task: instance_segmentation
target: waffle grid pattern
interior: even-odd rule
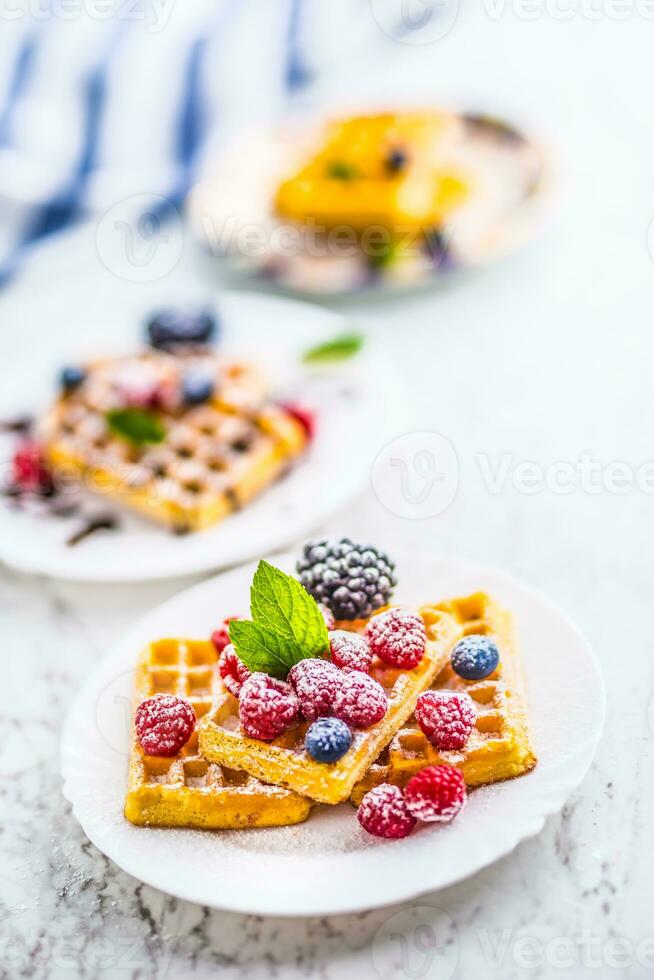
[[[226,768],[205,759],[199,752],[197,729],[177,756],[166,758],[145,755],[135,738],[132,743],[125,814],[132,823],[151,826],[179,826],[221,829],[292,824],[305,820],[310,811],[311,802],[285,790],[263,784],[243,771]],[[203,640],[162,639],[146,648],[137,669],[136,704],[156,694],[175,694],[190,701],[199,720],[209,712],[213,702],[224,690],[216,667],[217,655],[212,643]]]
[[[388,710],[381,721],[367,729],[353,729],[352,746],[339,761],[329,765],[312,760],[304,748],[305,723],[300,723],[290,728],[279,738],[267,743],[248,737],[243,733],[238,716],[238,701],[227,693],[219,697],[212,712],[204,718],[199,728],[201,751],[205,757],[234,768],[243,769],[265,781],[290,788],[319,802],[334,804],[347,799],[356,783],[363,775],[384,746],[412,712],[418,694],[429,687],[448,659],[453,645],[462,636],[459,624],[447,611],[425,606],[420,611],[425,621],[428,641],[426,654],[420,664],[412,671],[400,670],[374,660],[370,674],[383,685],[388,698]],[[357,622],[358,629],[365,624]]]
[[[465,748],[460,751],[439,751],[428,740],[412,715],[406,725],[398,731],[351,795],[356,806],[368,790],[382,781],[404,786],[410,777],[427,765],[447,764],[455,766],[462,771],[468,787],[515,777],[530,770],[536,763],[529,737],[521,662],[514,641],[511,615],[484,593],[477,594],[443,603],[438,607],[455,617],[464,635],[477,634],[492,635],[500,651],[500,662],[496,671],[481,681],[467,681],[455,674],[449,662],[443,667],[432,686],[432,690],[448,690],[467,693],[471,697],[476,715],[475,724]]]
[[[282,474],[304,447],[306,438],[301,426],[286,411],[271,403],[263,403],[256,411],[240,412],[228,405],[218,401],[172,413],[158,413],[166,428],[166,437],[162,444],[136,447],[111,432],[105,419],[108,402],[106,395],[99,399],[91,386],[89,395],[62,397],[49,412],[43,426],[44,440],[51,464],[68,468],[91,489],[110,497],[180,532],[207,527],[241,507]]]

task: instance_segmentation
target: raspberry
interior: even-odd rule
[[[330,609],[322,603],[318,603],[318,608],[319,608],[325,622],[326,627],[328,631],[334,630],[336,625],[336,621]]]
[[[340,686],[336,692],[333,703],[333,714],[350,725],[363,728],[367,728],[380,720],[385,715],[388,705],[387,698],[383,688],[379,683],[367,674],[360,671],[351,671],[343,674]]]
[[[446,822],[451,820],[461,811],[466,801],[466,789],[463,776],[460,771],[449,765],[439,765],[424,768],[409,780],[405,790],[405,798],[406,804],[413,816],[424,822]]]
[[[428,691],[419,696],[416,704],[415,715],[421,729],[432,744],[439,750],[457,750],[463,748],[475,723],[475,712],[470,695],[444,691]]]
[[[315,415],[312,411],[294,403],[282,403],[281,407],[303,427],[308,440],[312,440],[315,434],[316,422]]]
[[[25,440],[20,444],[15,453],[12,462],[12,478],[15,485],[22,490],[33,492],[44,492],[52,488],[52,477],[44,458],[42,447],[37,443],[31,440]]]
[[[239,698],[242,685],[251,675],[250,671],[237,655],[232,644],[228,644],[221,653],[218,664],[218,670],[226,688],[234,697]]]
[[[409,810],[399,787],[384,783],[370,790],[363,798],[357,813],[357,817],[362,827],[371,834],[378,837],[399,839],[407,836],[415,827],[416,819]]]
[[[192,705],[186,700],[175,695],[157,694],[141,702],[135,712],[135,726],[138,742],[147,754],[153,756],[175,756],[187,742],[195,729],[196,716]]]
[[[222,653],[225,648],[230,642],[228,630],[229,623],[233,620],[239,619],[239,616],[231,616],[224,619],[220,627],[211,634],[211,639],[218,653]]]
[[[420,663],[426,648],[426,633],[423,620],[418,614],[399,608],[393,608],[374,617],[367,624],[365,634],[373,654],[392,666],[411,670]]]
[[[254,672],[243,684],[240,692],[239,713],[242,726],[248,736],[265,741],[270,741],[282,733],[296,720],[299,706],[297,698],[290,685],[261,672]]]
[[[297,696],[302,714],[309,721],[314,721],[317,717],[333,715],[333,703],[336,692],[342,681],[341,672],[330,662],[317,658],[307,658],[294,665],[289,672],[289,680],[293,687]]]
[[[331,633],[330,640],[332,662],[345,671],[359,670],[365,673],[369,672],[372,660],[372,654],[364,637],[359,634],[343,630],[335,630]]]

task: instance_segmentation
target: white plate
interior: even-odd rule
[[[588,770],[603,726],[604,694],[602,679],[590,646],[568,619],[540,595],[504,574],[450,559],[412,553],[398,560],[398,601],[434,600],[484,588],[515,612],[526,671],[532,732],[539,763],[533,772],[521,778],[474,791],[463,814],[448,827],[425,826],[401,842],[374,839],[361,830],[350,804],[320,808],[301,826],[274,829],[220,832],[135,828],[124,819],[122,811],[127,771],[133,668],[140,647],[154,638],[168,635],[207,636],[225,614],[247,614],[248,591],[254,566],[238,569],[193,587],[152,612],[115,647],[88,679],[71,708],[62,740],[63,790],[87,836],[100,850],[133,876],[170,894],[205,905],[256,914],[309,915],[340,913],[393,903],[465,878],[511,851],[519,841],[540,831],[547,816],[560,809]],[[295,556],[285,555],[273,560],[278,566],[292,572]]]
[[[222,348],[252,357],[266,369],[283,394],[317,409],[320,425],[307,457],[282,481],[266,490],[251,504],[213,528],[181,538],[141,518],[119,511],[121,527],[117,532],[99,532],[73,548],[65,542],[81,523],[78,517],[64,520],[43,514],[21,513],[0,500],[0,559],[21,570],[90,581],[123,581],[174,577],[232,565],[281,547],[310,533],[364,484],[375,456],[387,436],[386,424],[397,415],[398,384],[386,356],[369,337],[363,351],[350,361],[322,371],[301,367],[300,354],[316,342],[353,328],[340,315],[307,304],[263,296],[229,293],[212,298],[223,324]],[[134,350],[140,343],[143,317],[153,306],[197,301],[197,295],[167,297],[154,290],[151,299],[134,304],[131,294],[120,290],[103,297],[101,305],[79,288],[65,289],[38,298],[31,308],[21,308],[21,330],[12,335],[9,360],[13,371],[4,373],[0,404],[0,418],[11,418],[43,409],[55,393],[54,381],[61,366],[94,355]],[[0,466],[5,474],[16,439],[0,434]],[[88,498],[93,512],[112,510],[101,497]]]
[[[400,262],[374,263],[346,237],[317,235],[314,227],[281,221],[273,205],[280,182],[299,169],[323,138],[321,121],[293,118],[275,126],[244,131],[224,145],[188,198],[188,211],[191,227],[199,241],[215,256],[225,261],[233,276],[302,296],[326,298],[392,294],[433,286],[465,270],[483,267],[513,252],[533,236],[552,207],[553,167],[538,143],[511,124],[490,117],[457,113],[461,120],[461,138],[449,151],[455,168],[468,175],[473,191],[468,201],[448,218],[440,245],[431,255],[426,248],[416,248]]]

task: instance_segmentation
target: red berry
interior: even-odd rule
[[[334,616],[329,608],[325,605],[321,603],[318,603],[318,608],[319,608],[325,622],[326,627],[329,632],[335,629],[336,621]]]
[[[390,665],[405,669],[411,669],[417,666],[421,661],[426,649],[426,633],[423,620],[418,614],[404,609],[393,608],[370,619],[365,630],[365,634],[373,654]]]
[[[31,440],[25,440],[20,444],[15,453],[12,462],[12,475],[13,483],[22,490],[35,492],[40,490],[44,490],[52,486],[52,477],[45,460],[42,447],[37,443]]]
[[[195,729],[196,717],[193,707],[187,700],[174,695],[158,694],[141,702],[135,712],[135,727],[138,742],[146,753],[153,756],[175,756],[187,742]]]
[[[306,435],[309,440],[314,439],[316,424],[315,413],[308,409],[294,403],[282,403],[282,408],[291,416],[304,428]]]
[[[350,725],[356,727],[367,728],[382,719],[387,711],[388,703],[384,689],[379,683],[367,674],[360,671],[351,671],[343,674],[342,681],[334,697],[333,708],[334,715]]]
[[[399,787],[384,783],[370,790],[363,798],[357,813],[357,817],[362,827],[371,834],[378,837],[399,839],[407,836],[415,827],[416,819],[409,810]]]
[[[226,688],[234,697],[238,698],[240,694],[242,684],[252,675],[247,666],[242,662],[236,653],[232,644],[228,644],[223,650],[220,656],[218,664],[218,670]]]
[[[289,680],[295,690],[299,703],[301,712],[308,721],[314,721],[317,717],[333,715],[333,703],[336,692],[342,681],[342,674],[334,665],[327,661],[317,658],[307,658],[294,665],[289,672]]]
[[[254,672],[243,684],[240,691],[239,712],[241,724],[246,734],[250,737],[265,741],[270,741],[282,733],[296,720],[299,707],[298,700],[290,685],[261,672]]]
[[[211,634],[211,639],[218,653],[222,653],[225,648],[230,642],[228,630],[229,623],[240,618],[237,616],[231,616],[224,619],[220,627]]]
[[[475,713],[472,700],[468,694],[445,691],[427,691],[418,697],[415,710],[415,715],[421,729],[431,743],[439,750],[458,750],[464,747],[475,723]]]
[[[344,630],[334,630],[330,636],[330,642],[332,662],[345,671],[357,670],[365,673],[369,672],[372,660],[372,654],[365,638],[360,634]]]
[[[460,771],[450,765],[439,765],[424,768],[409,780],[405,790],[405,801],[411,813],[419,820],[426,822],[448,822],[461,811],[466,801],[466,789],[463,776]]]

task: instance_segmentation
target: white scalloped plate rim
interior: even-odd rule
[[[327,915],[385,906],[457,883],[510,853],[520,841],[538,834],[549,815],[558,812],[589,770],[603,726],[605,707],[604,681],[590,645],[570,619],[540,594],[507,574],[456,559],[425,554],[407,554],[399,559],[400,584],[413,573],[424,582],[426,574],[439,583],[437,595],[461,594],[480,588],[490,591],[516,611],[524,648],[531,719],[539,765],[525,777],[472,792],[466,810],[448,827],[426,826],[403,841],[380,841],[369,837],[358,826],[349,804],[321,809],[298,827],[218,833],[134,828],[122,816],[122,797],[126,776],[126,733],[119,753],[98,730],[98,718],[106,731],[107,720],[98,706],[117,676],[125,681],[142,642],[197,622],[196,635],[206,635],[209,619],[216,620],[229,606],[210,612],[216,595],[228,603],[248,585],[253,566],[233,570],[194,586],[155,609],[117,643],[84,684],[71,707],[61,741],[63,792],[89,840],[122,869],[149,885],[180,898],[203,905],[245,913],[267,915]],[[557,660],[566,662],[566,685],[558,684]],[[277,556],[274,563],[291,570],[294,555]],[[424,588],[414,599],[427,600],[430,594]],[[399,588],[397,599],[409,602],[410,597]],[[544,663],[545,650],[552,662]]]

